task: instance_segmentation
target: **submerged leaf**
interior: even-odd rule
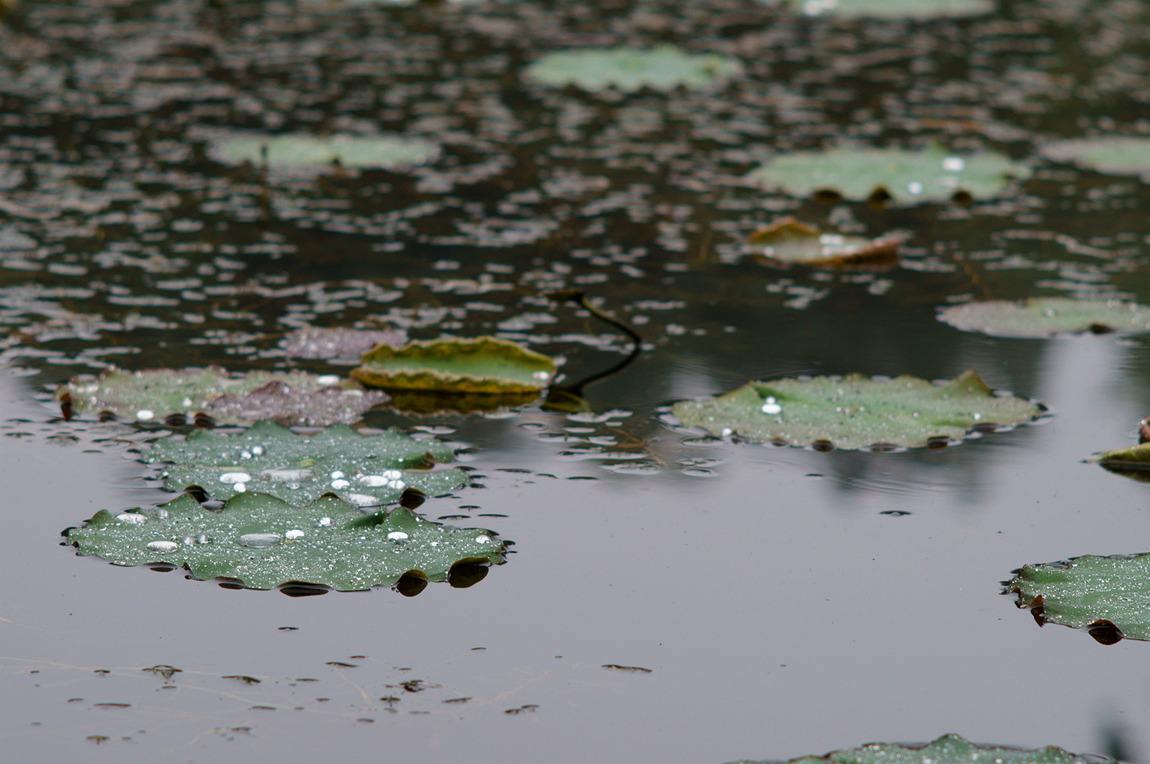
[[[883,18],[910,18],[915,19],[982,15],[992,13],[996,5],[990,0],[789,0],[789,4],[809,16],[821,16]]]
[[[324,426],[358,421],[364,412],[388,399],[384,393],[364,390],[355,383],[334,377],[321,377],[301,372],[253,372],[235,376],[216,366],[203,369],[158,369],[135,371],[109,370],[97,377],[83,376],[74,378],[56,392],[66,417],[76,413],[111,414],[122,419],[140,421],[163,421],[171,417],[190,419],[202,413],[221,423],[247,423],[267,418],[288,425]]]
[[[1005,427],[1024,423],[1038,416],[1042,409],[1036,404],[1016,397],[995,395],[973,371],[968,371],[942,386],[909,376],[894,378],[872,378],[859,375],[753,382],[713,399],[675,403],[673,413],[684,425],[703,428],[713,434],[723,436],[735,435],[745,440],[802,446],[811,445],[844,449],[875,447],[924,447],[936,442],[959,441],[975,428]]]
[[[1024,566],[1006,586],[1008,592],[1016,594],[1018,607],[1030,609],[1040,624],[1048,622],[1089,631],[1098,641],[1109,644],[1122,639],[1150,640],[1150,552],[1131,556],[1105,556],[1087,555],[1066,561]]]
[[[807,196],[821,192],[837,193],[848,199],[863,200],[884,194],[901,203],[944,201],[962,193],[978,198],[994,197],[1005,190],[1012,178],[1024,179],[1029,175],[1029,169],[998,154],[986,153],[969,156],[954,155],[937,145],[920,151],[886,149],[838,148],[820,152],[800,152],[780,156],[750,174],[747,179],[750,184],[765,190],[781,190],[796,196]]]
[[[446,580],[454,564],[499,564],[504,560],[505,544],[491,531],[445,526],[423,519],[404,508],[368,515],[336,497],[325,497],[299,508],[267,495],[245,493],[228,501],[221,511],[207,510],[186,494],[163,506],[114,514],[101,510],[82,527],[69,529],[65,535],[82,556],[95,555],[122,566],[162,563],[187,568],[192,577],[203,580],[222,578],[234,579],[251,589],[268,589],[291,583],[319,585],[346,591],[393,585],[411,571],[433,581]]]
[[[957,735],[945,735],[926,745],[910,745],[891,743],[871,743],[853,749],[836,751],[822,756],[808,756],[792,759],[782,764],[817,764],[827,762],[831,764],[979,764],[986,761],[995,764],[1101,764],[1114,760],[1098,756],[1073,754],[1053,746],[1040,749],[1022,749],[974,744]]]
[[[698,88],[713,84],[741,74],[743,70],[741,64],[733,59],[711,54],[691,54],[669,45],[647,49],[622,48],[570,50],[547,54],[527,68],[524,77],[541,84],[558,87],[573,85],[589,91],[616,89],[627,92],[648,88],[656,90],[670,90],[677,87]]]
[[[364,354],[361,366],[352,371],[352,376],[371,387],[455,393],[507,394],[536,392],[548,386],[556,371],[555,362],[546,356],[527,349],[516,343],[491,337],[480,337],[472,339],[447,338],[431,341],[413,342],[401,348],[382,345]]]
[[[1099,333],[1119,332],[1129,333],[1150,331],[1150,308],[1136,304],[1112,300],[1102,301],[1077,300],[1068,298],[1034,298],[1022,301],[986,301],[948,307],[941,310],[938,317],[942,321],[961,330],[979,332],[994,336],[1024,338],[1047,337],[1059,334],[1088,332]]]
[[[901,239],[892,236],[876,240],[827,232],[790,217],[786,217],[758,230],[747,239],[749,243],[763,246],[760,253],[769,260],[785,264],[798,264],[814,266],[839,266],[863,262],[879,263],[896,261]]]
[[[1070,163],[1106,174],[1150,177],[1150,137],[1105,136],[1100,138],[1067,140],[1048,144],[1041,149],[1041,153],[1050,160]]]
[[[211,498],[226,499],[243,492],[266,493],[293,504],[309,503],[328,492],[363,508],[396,502],[408,488],[432,496],[446,493],[467,484],[466,474],[459,469],[431,470],[435,464],[454,460],[453,450],[437,441],[417,441],[396,429],[365,436],[346,426],[332,427],[313,435],[299,435],[277,424],[262,421],[243,433],[227,435],[211,431],[194,431],[183,440],[171,437],[159,440],[145,456],[148,461],[172,463],[164,471],[166,489],[178,492],[197,485]]]
[[[356,359],[379,344],[398,346],[407,342],[406,334],[400,330],[390,329],[371,330],[367,329],[306,327],[297,330],[286,336],[283,343],[284,352],[288,357],[306,359],[335,360]]]
[[[214,144],[212,152],[216,159],[227,164],[251,163],[260,167],[266,163],[269,168],[324,168],[336,165],[348,168],[398,169],[432,161],[439,153],[438,147],[428,142],[396,136],[361,136],[339,135],[324,137],[302,134],[279,135],[239,135],[230,137]]]

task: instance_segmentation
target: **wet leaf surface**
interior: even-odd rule
[[[165,488],[179,492],[196,485],[212,498],[227,499],[241,492],[266,493],[294,505],[309,503],[330,492],[359,507],[375,507],[398,501],[407,489],[433,496],[447,493],[468,483],[466,474],[457,469],[432,470],[433,465],[454,460],[453,450],[435,441],[417,441],[395,429],[365,436],[346,426],[333,427],[312,435],[298,435],[278,424],[262,422],[239,434],[224,434],[213,431],[194,431],[182,440],[172,437],[164,438],[145,454],[147,461],[168,463],[163,472]]]
[[[961,193],[977,198],[992,198],[1004,192],[1013,179],[1026,179],[1029,169],[999,154],[987,153],[972,155],[950,152],[938,145],[920,151],[839,147],[820,152],[796,152],[781,155],[750,174],[746,179],[751,185],[767,190],[781,190],[802,198],[820,192],[832,192],[852,200],[864,200],[876,195],[889,197],[901,204],[948,201]]]
[[[219,367],[183,370],[155,369],[136,371],[110,370],[96,377],[87,376],[74,378],[58,390],[57,396],[65,413],[110,414],[122,419],[141,422],[164,421],[174,416],[191,423],[197,415],[206,415],[218,423],[248,423],[266,419],[289,425],[322,426],[357,422],[367,410],[388,399],[386,395],[377,391],[365,391],[354,383],[334,377],[321,377],[301,372],[250,372],[246,374],[231,374]]]
[[[1150,443],[1144,442],[1134,446],[1107,451],[1097,456],[1096,460],[1102,467],[1113,472],[1126,475],[1144,481],[1150,481]]]
[[[856,449],[870,447],[924,447],[937,442],[959,442],[974,428],[1007,427],[1024,423],[1038,416],[1041,410],[1036,403],[1012,396],[996,396],[972,370],[943,385],[911,377],[871,378],[858,375],[753,382],[714,399],[677,402],[671,411],[685,426],[702,428],[714,435],[736,436],[744,440],[821,448]]]
[[[379,330],[367,329],[306,327],[291,333],[284,339],[283,346],[285,354],[289,357],[313,360],[357,360],[365,353],[381,343],[400,347],[408,341],[403,331],[385,329]]]
[[[460,563],[498,564],[502,561],[505,547],[495,534],[479,529],[461,529],[430,522],[403,508],[369,515],[336,497],[325,497],[304,506],[293,506],[268,495],[244,494],[230,499],[221,510],[207,510],[188,495],[161,506],[116,513],[101,510],[80,528],[68,529],[66,536],[82,556],[96,555],[118,565],[133,566],[155,563],[187,568],[192,577],[202,580],[234,579],[247,588],[268,589],[290,584],[301,583],[348,591],[395,585],[406,574],[413,573],[428,581],[446,581],[453,566]]]
[[[613,89],[626,92],[649,88],[653,90],[669,90],[680,87],[701,88],[740,75],[744,69],[738,61],[718,55],[689,53],[676,47],[666,45],[648,49],[619,48],[571,50],[549,53],[528,67],[524,73],[525,79],[544,85],[558,87],[571,85],[592,92]]]
[[[222,140],[213,147],[213,154],[219,161],[230,164],[249,163],[258,166],[266,165],[271,169],[326,168],[330,167],[396,169],[422,164],[432,160],[438,155],[438,149],[434,144],[395,136],[362,136],[340,135],[325,137],[297,134],[288,135],[236,136]]]
[[[1016,595],[1018,608],[1030,609],[1039,624],[1053,623],[1087,631],[1102,644],[1112,644],[1122,639],[1150,640],[1150,552],[1128,556],[1109,556],[1087,555],[1064,561],[1023,566],[1006,585],[1007,591]]]
[[[1049,143],[1042,147],[1042,154],[1050,160],[1069,163],[1091,170],[1107,174],[1150,177],[1150,137],[1116,136],[1100,136],[1102,137],[1067,140]]]
[[[901,239],[897,237],[874,239],[828,232],[792,218],[784,218],[754,232],[748,240],[762,256],[771,261],[783,264],[797,264],[813,266],[838,266],[863,262],[879,264],[896,262]]]
[[[382,345],[363,355],[361,366],[352,371],[352,376],[368,386],[396,390],[470,394],[509,394],[528,393],[546,388],[555,374],[556,366],[552,359],[512,342],[491,337],[482,337],[471,339],[445,339],[412,343],[400,348]]]
[[[944,308],[939,314],[940,320],[958,329],[1002,337],[1037,338],[1069,333],[1138,333],[1150,331],[1150,308],[1132,303],[1111,300],[1103,301],[1077,300],[1065,298],[1033,298],[1025,301],[983,301]]]
[[[917,746],[893,743],[871,743],[852,749],[836,751],[822,756],[807,756],[789,760],[784,764],[815,764],[819,762],[830,762],[834,764],[973,764],[990,761],[996,764],[1101,764],[1115,761],[1106,757],[1074,754],[1053,746],[1039,749],[1025,749],[974,744],[957,735],[945,735],[926,745]]]

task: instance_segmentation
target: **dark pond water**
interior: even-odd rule
[[[961,333],[934,320],[937,306],[972,296],[1120,296],[1150,302],[1146,184],[1043,163],[1035,148],[1048,138],[1147,131],[1150,74],[1146,3],[1002,1],[993,16],[926,22],[807,19],[750,1],[448,4],[411,8],[329,2],[29,1],[0,28],[0,324],[7,332],[0,446],[7,520],[0,555],[8,586],[0,610],[0,749],[4,760],[375,761],[719,762],[819,752],[875,739],[924,740],[952,731],[980,741],[1114,753],[1136,761],[1150,750],[1150,645],[1129,641],[1105,648],[1083,633],[1036,623],[998,591],[1014,567],[1081,554],[1141,552],[1150,547],[1150,491],[1083,461],[1093,452],[1130,443],[1150,404],[1148,340],[1106,335],[1023,342]],[[58,535],[95,512],[163,501],[127,448],[151,436],[125,425],[59,421],[49,391],[74,373],[163,366],[294,367],[276,347],[295,326],[387,322],[417,337],[494,332],[563,358],[569,384],[623,359],[628,342],[577,307],[554,305],[542,292],[576,287],[643,333],[645,350],[633,364],[583,390],[596,415],[565,416],[532,406],[498,415],[411,417],[376,410],[366,423],[422,428],[461,446],[477,486],[423,505],[427,516],[492,528],[516,542],[513,555],[472,589],[433,585],[412,599],[388,590],[307,598],[240,590],[76,557]],[[935,452],[824,453],[700,440],[658,420],[665,403],[782,375],[853,372],[948,377],[975,367],[992,386],[1046,402],[1053,418]],[[1035,166],[1035,176],[998,201],[899,208],[786,198],[741,187],[737,179],[775,152],[841,142],[998,150]],[[526,86],[517,73],[543,52],[560,47],[664,42],[739,57],[747,75],[716,91],[595,96]],[[230,130],[404,132],[443,144],[441,159],[414,172],[272,178],[210,160],[210,136]],[[826,273],[771,269],[745,254],[744,236],[783,213],[872,235],[900,229],[910,236],[901,267],[880,272]]]

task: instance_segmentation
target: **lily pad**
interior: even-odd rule
[[[783,264],[797,264],[813,266],[840,266],[864,262],[879,263],[896,261],[901,239],[892,236],[874,240],[863,237],[843,235],[825,231],[790,217],[786,217],[758,230],[748,238],[749,243],[762,246],[760,253],[769,260]]]
[[[317,376],[301,372],[253,372],[235,376],[216,366],[203,369],[158,369],[135,371],[110,370],[97,377],[83,376],[74,378],[56,392],[66,418],[76,413],[110,414],[122,419],[140,421],[190,420],[204,414],[219,423],[247,423],[267,419],[290,425],[324,426],[357,422],[364,412],[388,399],[382,392],[364,390],[356,383],[333,376]]]
[[[159,440],[145,455],[146,461],[171,463],[164,471],[165,487],[175,492],[197,485],[211,498],[226,499],[243,492],[266,493],[293,504],[308,503],[329,492],[361,508],[396,502],[409,487],[431,496],[447,493],[468,483],[466,474],[458,469],[432,470],[433,465],[454,460],[453,450],[437,441],[417,441],[396,429],[364,436],[347,426],[335,426],[313,435],[299,435],[275,423],[261,422],[241,433],[226,435],[212,431],[196,430],[183,439],[170,437]]]
[[[336,327],[330,328],[306,327],[297,330],[286,336],[283,343],[284,352],[288,357],[315,360],[336,360],[357,359],[377,345],[382,344],[397,346],[405,344],[407,340],[406,334],[400,330],[390,329],[359,329]]]
[[[249,589],[268,589],[295,583],[327,586],[342,592],[396,584],[407,573],[435,581],[447,580],[453,566],[461,563],[491,565],[503,562],[506,545],[491,531],[450,527],[426,520],[403,508],[369,515],[331,495],[299,508],[268,495],[248,493],[230,499],[220,511],[207,510],[187,494],[161,506],[118,513],[101,510],[81,527],[66,530],[66,538],[84,556],[98,556],[118,565],[166,564],[186,568],[195,579],[233,578]]]
[[[527,349],[516,343],[491,337],[480,337],[471,339],[448,338],[423,342],[413,342],[401,348],[380,345],[362,356],[362,365],[351,372],[352,376],[371,387],[456,393],[505,394],[536,392],[548,387],[557,369],[552,358]]]
[[[525,72],[525,78],[540,84],[557,87],[572,85],[593,92],[614,89],[630,93],[645,88],[666,91],[679,87],[700,88],[721,82],[742,73],[742,65],[736,60],[714,54],[692,54],[672,46],[666,45],[648,49],[620,48],[569,50],[550,53],[530,65]]]
[[[1023,301],[986,301],[948,307],[940,311],[938,319],[961,330],[979,332],[994,336],[1024,338],[1046,337],[1067,333],[1108,333],[1113,332],[1130,333],[1150,331],[1150,308],[1133,303],[1117,301],[1093,301],[1064,298],[1035,298]]]
[[[1106,174],[1150,177],[1150,137],[1107,136],[1098,138],[1067,140],[1048,144],[1041,149],[1042,155],[1053,161],[1069,163]]]
[[[1114,761],[1106,757],[1074,754],[1053,746],[1040,749],[1023,749],[975,744],[957,735],[945,735],[926,745],[911,745],[892,743],[871,743],[852,749],[835,751],[822,756],[808,756],[792,759],[783,764],[817,764],[824,761],[833,764],[976,764],[982,762],[992,762],[996,764],[1100,764]],[[743,762],[739,764],[754,764],[751,762]]]
[[[326,137],[303,134],[279,135],[239,135],[224,139],[213,145],[212,152],[216,159],[227,164],[249,163],[262,166],[265,162],[269,168],[323,168],[337,165],[348,168],[400,169],[430,162],[438,156],[439,150],[436,145],[423,141],[395,136],[363,136],[337,135]]]
[[[752,382],[717,398],[675,403],[673,413],[685,425],[705,429],[716,436],[736,436],[749,441],[839,449],[920,447],[960,440],[975,428],[986,429],[1022,424],[1041,414],[1040,405],[1017,397],[995,395],[974,371],[968,371],[946,384],[935,384],[914,377],[874,378],[858,375]]]
[[[1150,442],[1144,442],[1137,445],[1105,452],[1097,456],[1095,460],[1103,467],[1110,471],[1145,482],[1150,482]]]
[[[938,202],[962,195],[978,198],[992,198],[1003,192],[1012,180],[1027,178],[1030,169],[994,152],[967,156],[958,155],[937,146],[918,151],[887,149],[837,148],[819,152],[801,152],[783,155],[751,173],[746,179],[751,185],[767,190],[780,190],[802,198],[820,192],[836,193],[848,199],[862,200],[885,195],[900,203]]]
[[[1089,555],[1058,562],[1024,566],[1006,586],[1008,592],[1016,594],[1018,607],[1030,609],[1040,625],[1048,622],[1088,631],[1097,640],[1105,644],[1111,644],[1125,638],[1150,641],[1150,552],[1131,556],[1103,556]]]
[[[808,16],[860,17],[889,19],[898,18],[920,19],[927,18],[972,16],[989,14],[995,10],[995,4],[990,0],[790,0],[790,4]]]

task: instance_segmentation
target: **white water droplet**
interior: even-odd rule
[[[292,529],[285,532],[284,537],[287,540],[296,540],[301,538],[305,536],[305,532],[301,530],[297,529]]]
[[[918,195],[922,193],[924,189],[922,182],[913,181],[908,184],[907,188],[908,192],[912,195]]]
[[[350,487],[350,482],[345,479],[337,479],[331,481],[330,485],[332,489],[341,490]]]
[[[317,522],[318,527],[328,527],[332,526],[333,522],[332,518],[328,517],[321,517]]]
[[[336,470],[330,473],[330,476],[332,480],[345,478],[345,472]]]
[[[233,490],[237,493],[245,493],[247,489],[246,484],[241,482],[242,483],[235,483],[233,486]]]
[[[219,481],[226,484],[230,484],[245,483],[251,480],[251,475],[245,472],[230,472],[219,475]]]
[[[241,459],[246,460],[250,460],[252,457],[252,453],[247,450],[243,450],[240,455]]]
[[[273,469],[260,472],[261,476],[277,482],[292,482],[310,478],[313,474],[311,470],[305,469]]]
[[[362,475],[357,478],[357,481],[362,484],[369,487],[380,487],[386,485],[390,482],[386,472],[382,475]]]
[[[136,525],[144,524],[147,520],[146,516],[142,514],[134,512],[125,512],[116,515],[115,519],[120,522]]]
[[[361,508],[372,507],[381,505],[381,501],[376,497],[364,494],[353,493],[346,495],[345,499]]]
[[[136,416],[137,420],[142,421],[147,421],[153,419],[155,415],[154,411],[145,409],[141,409],[136,412]]]
[[[256,446],[252,447],[251,451],[253,454],[258,456],[263,454],[265,450],[263,446]]]
[[[176,550],[180,547],[176,542],[165,540],[158,540],[147,543],[146,547],[149,551],[161,553],[169,553]]]
[[[482,544],[486,544],[491,542],[490,536],[484,535],[480,535],[474,539],[476,543]]]
[[[283,536],[278,533],[248,533],[240,536],[238,540],[241,545],[253,548],[265,548],[277,545],[283,540]]]
[[[323,375],[316,378],[317,384],[328,386],[338,384],[341,379],[338,375]]]
[[[538,371],[533,373],[533,377],[538,380],[545,380],[549,379],[550,375],[547,371]]]
[[[761,408],[762,413],[770,415],[776,415],[782,412],[781,404],[780,406],[772,395],[766,398],[766,399]]]
[[[949,172],[961,172],[965,166],[965,161],[961,158],[952,156],[944,159],[942,163],[943,169]]]
[[[398,541],[406,540],[410,537],[406,532],[398,531],[392,531],[387,534],[387,540]]]

